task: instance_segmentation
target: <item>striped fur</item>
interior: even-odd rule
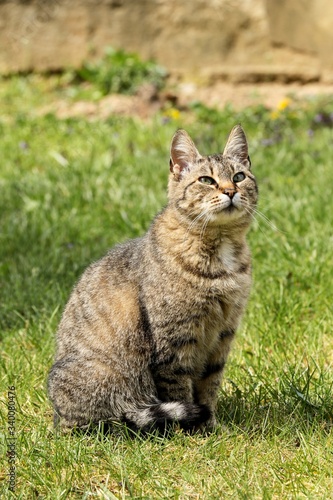
[[[84,427],[97,422],[124,422],[137,429],[163,427],[170,422],[176,422],[185,429],[214,427],[217,395],[232,341],[246,304],[251,284],[251,268],[250,255],[245,239],[257,201],[257,185],[250,169],[246,139],[241,126],[236,126],[231,133],[223,154],[201,156],[186,131],[178,131],[172,139],[168,205],[154,220],[146,235],[113,248],[107,255],[87,269],[75,287],[66,306],[58,329],[56,358],[48,379],[49,395],[55,409],[55,420],[68,427]],[[233,177],[240,172],[244,178],[236,182]]]

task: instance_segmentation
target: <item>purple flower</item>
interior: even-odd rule
[[[275,144],[276,140],[273,139],[275,138],[264,138],[266,139],[262,139],[261,144],[264,146],[270,146]]]
[[[313,123],[319,126],[323,126],[332,127],[333,125],[333,113],[320,112],[316,114],[313,119]]]
[[[317,123],[322,123],[323,119],[323,114],[321,113],[317,113],[314,118],[314,122]]]

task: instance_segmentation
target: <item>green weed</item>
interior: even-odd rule
[[[151,83],[158,89],[162,88],[165,82],[166,74],[167,74],[165,69],[151,61],[143,61],[134,53],[130,54],[121,50],[116,50],[109,48],[102,59],[95,63],[87,62],[80,68],[73,73],[79,80],[89,82],[97,86],[103,95],[111,93],[115,93],[134,94],[143,83]]]

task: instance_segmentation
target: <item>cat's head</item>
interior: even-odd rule
[[[248,225],[251,219],[257,203],[258,191],[256,181],[251,171],[251,165],[248,153],[248,146],[245,134],[241,126],[237,125],[232,129],[222,154],[214,154],[206,156],[201,155],[187,132],[183,130],[178,130],[172,139],[170,159],[169,200],[171,204],[177,208],[181,215],[190,221],[198,220],[198,227],[204,224],[210,225],[231,226]]]

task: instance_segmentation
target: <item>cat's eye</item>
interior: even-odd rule
[[[233,178],[233,182],[236,183],[240,182],[244,180],[246,176],[245,175],[243,172],[239,172],[235,174]]]
[[[198,179],[202,184],[211,185],[216,185],[216,181],[211,177],[207,176],[203,176]]]

